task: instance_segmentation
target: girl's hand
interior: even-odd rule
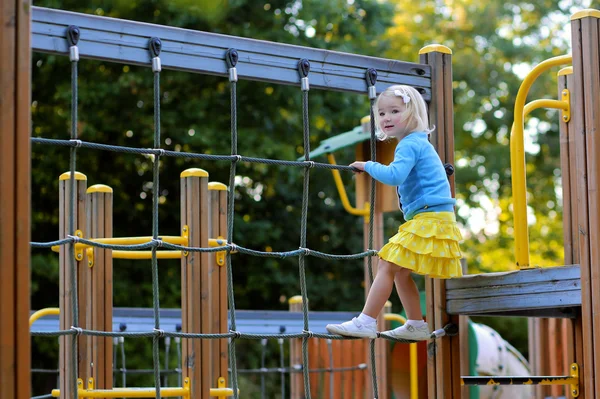
[[[358,161],[356,161],[349,165],[352,168],[357,169],[354,171],[361,173],[359,172],[364,172],[366,162]]]

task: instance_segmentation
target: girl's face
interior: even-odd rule
[[[388,136],[400,139],[406,135],[406,124],[404,114],[406,109],[401,97],[389,96],[383,96],[379,99],[378,106],[379,126],[382,132],[383,132]]]

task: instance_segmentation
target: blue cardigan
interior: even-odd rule
[[[436,151],[428,139],[428,134],[424,132],[413,132],[402,139],[396,147],[393,161],[387,166],[377,162],[367,161],[365,165],[365,171],[375,179],[385,184],[397,187],[400,208],[404,214],[405,220],[410,220],[417,214],[423,212],[453,212],[456,200],[451,196],[450,187],[444,167]]]

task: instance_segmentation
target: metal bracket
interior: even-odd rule
[[[82,261],[84,257],[83,252],[84,251],[84,247],[83,246],[79,246],[78,247],[76,243],[74,243],[75,249],[75,259],[78,261]],[[83,233],[80,229],[75,231],[75,235],[79,238],[83,238]]]
[[[570,384],[570,391],[573,397],[576,398],[579,396],[579,368],[577,363],[572,363],[570,367],[571,372],[570,375],[573,378],[575,378],[575,383]]]
[[[570,91],[567,89],[563,89],[561,93],[562,100],[565,104],[567,106],[563,109],[563,113],[562,120],[565,122],[569,122],[571,118],[570,96]]]
[[[182,232],[181,234],[185,241],[184,246],[189,246],[189,227],[186,225],[185,224],[182,228]],[[183,251],[183,256],[188,256],[189,252],[187,251]]]
[[[90,247],[86,249],[86,251],[88,262],[88,267],[91,268],[94,266],[94,247]]]
[[[219,251],[221,252],[216,252],[215,257],[216,255],[216,261],[217,265],[222,266],[226,265],[225,264],[225,261],[226,251]],[[218,236],[217,239],[225,241],[225,238],[221,236]]]

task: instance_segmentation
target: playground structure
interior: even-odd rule
[[[600,359],[596,339],[598,327],[598,250],[600,238],[597,223],[600,204],[596,189],[599,177],[596,157],[600,150],[594,134],[598,129],[600,56],[598,52],[600,11],[586,10],[572,16],[573,55],[540,64],[525,81],[517,97],[511,146],[515,211],[516,257],[520,271],[473,276],[445,281],[427,279],[427,317],[438,330],[451,324],[462,325],[459,335],[434,339],[428,344],[427,363],[428,397],[459,398],[468,384],[537,384],[538,396],[546,384],[566,386],[572,397],[595,398],[600,387],[596,374]],[[27,336],[29,323],[29,183],[31,168],[29,162],[30,50],[70,55],[74,67],[81,56],[152,66],[156,80],[163,67],[228,76],[234,91],[237,73],[229,48],[249,52],[249,66],[239,75],[243,78],[272,81],[283,84],[300,84],[306,105],[309,73],[313,87],[368,94],[372,101],[376,92],[393,83],[406,83],[419,88],[430,105],[431,121],[437,128],[431,139],[444,163],[454,164],[451,53],[443,45],[423,48],[418,64],[382,60],[193,32],[191,44],[168,28],[36,8],[32,9],[33,27],[27,10],[15,2],[1,11],[14,13],[16,24],[4,27],[12,45],[2,47],[2,58],[14,61],[2,71],[3,119],[0,183],[2,264],[0,279],[7,282],[0,298],[2,308],[0,357],[1,397],[29,398],[29,341],[17,338]],[[193,263],[199,259],[219,261],[209,253],[225,252],[224,274],[231,271],[231,252],[246,250],[231,243],[231,230],[208,233],[208,223],[199,226],[203,233],[179,237],[173,244],[159,236],[157,231],[137,244],[104,244],[90,239],[96,234],[109,237],[110,225],[88,225],[89,234],[80,228],[86,215],[75,210],[75,196],[83,194],[81,180],[73,167],[63,182],[65,210],[59,245],[61,257],[61,318],[59,335],[61,342],[61,397],[71,397],[83,387],[75,379],[90,371],[71,348],[91,348],[84,355],[101,363],[111,344],[107,337],[132,336],[152,336],[155,356],[158,339],[167,336],[184,338],[184,353],[205,357],[204,353],[223,353],[221,342],[231,339],[229,346],[232,385],[213,388],[223,374],[223,364],[210,366],[214,376],[188,363],[182,385],[172,390],[155,385],[135,397],[176,396],[204,397],[213,389],[215,395],[239,397],[236,386],[235,339],[254,338],[236,329],[230,274],[226,282],[231,321],[227,331],[213,334],[197,329],[204,322],[194,295],[204,289]],[[160,328],[158,308],[154,309],[155,324],[152,331],[141,333],[113,333],[104,318],[85,313],[77,283],[107,291],[101,280],[79,275],[81,263],[89,265],[88,250],[78,243],[93,247],[92,269],[107,272],[107,251],[149,250],[155,268],[159,246],[178,252],[193,252],[195,256],[182,258],[182,268],[193,274],[188,287],[182,275],[182,309],[195,310],[182,313],[182,333],[168,333]],[[550,67],[572,63],[572,68],[561,70],[559,80],[560,103],[544,104],[564,110],[561,121],[561,163],[564,193],[565,266],[543,269],[528,264],[527,223],[522,134],[527,92],[536,75]],[[558,319],[566,331],[561,339],[569,369],[556,365],[550,351],[538,350],[539,364],[562,369],[564,376],[514,378],[461,376],[461,354],[464,348],[464,324],[459,315],[518,315]],[[366,258],[367,283],[371,278],[373,249],[381,246],[383,237],[371,231],[381,231],[382,213],[372,200],[376,185],[363,183],[357,187],[358,210],[369,200],[369,218],[365,220],[365,252],[354,255]],[[385,352],[386,338],[370,341],[372,384],[364,384],[369,396],[386,398]],[[328,336],[310,331],[308,321],[308,304],[301,276],[303,332],[278,335],[278,339],[302,339],[302,364],[308,364],[308,343]],[[107,373],[103,379],[95,374],[90,394],[121,398],[127,391],[110,388]],[[209,50],[191,52],[185,57],[168,46],[169,40],[180,40],[191,48],[207,42],[219,44]],[[312,166],[348,171],[348,167],[331,167],[311,161],[307,151],[304,161],[286,164],[305,168],[305,177]],[[260,61],[264,53],[281,57],[267,76]],[[78,139],[75,122],[71,140],[64,143],[74,155],[77,147],[88,145]],[[305,256],[319,256],[302,245],[287,255],[300,257],[300,270]],[[157,157],[172,155],[157,147],[139,152]],[[208,240],[224,233],[228,236],[218,248],[210,247]],[[311,63],[280,56],[291,49]],[[235,172],[235,163],[243,159],[233,147],[229,159]],[[302,367],[302,385],[311,387],[307,367]],[[540,335],[540,343],[554,340],[552,329]],[[104,186],[89,194],[107,197],[110,193]],[[371,127],[371,158],[375,158],[374,131]],[[190,58],[202,58],[212,54],[205,63],[192,63]],[[106,310],[111,306],[108,300],[95,302]],[[164,53],[156,40],[151,39],[160,34]],[[94,42],[85,42],[85,34],[94,36]],[[83,315],[95,325],[83,325]],[[226,204],[229,222],[232,202]],[[116,50],[121,46],[131,46],[130,51]],[[526,111],[531,111],[541,103],[532,104]],[[41,138],[32,142],[50,144]],[[220,310],[225,301],[215,302]],[[557,324],[548,320],[534,323]],[[119,30],[119,39],[110,35]],[[453,175],[448,176],[454,191]],[[208,176],[182,176],[201,179]],[[31,46],[28,32],[33,32]],[[310,388],[303,393],[310,398]]]

